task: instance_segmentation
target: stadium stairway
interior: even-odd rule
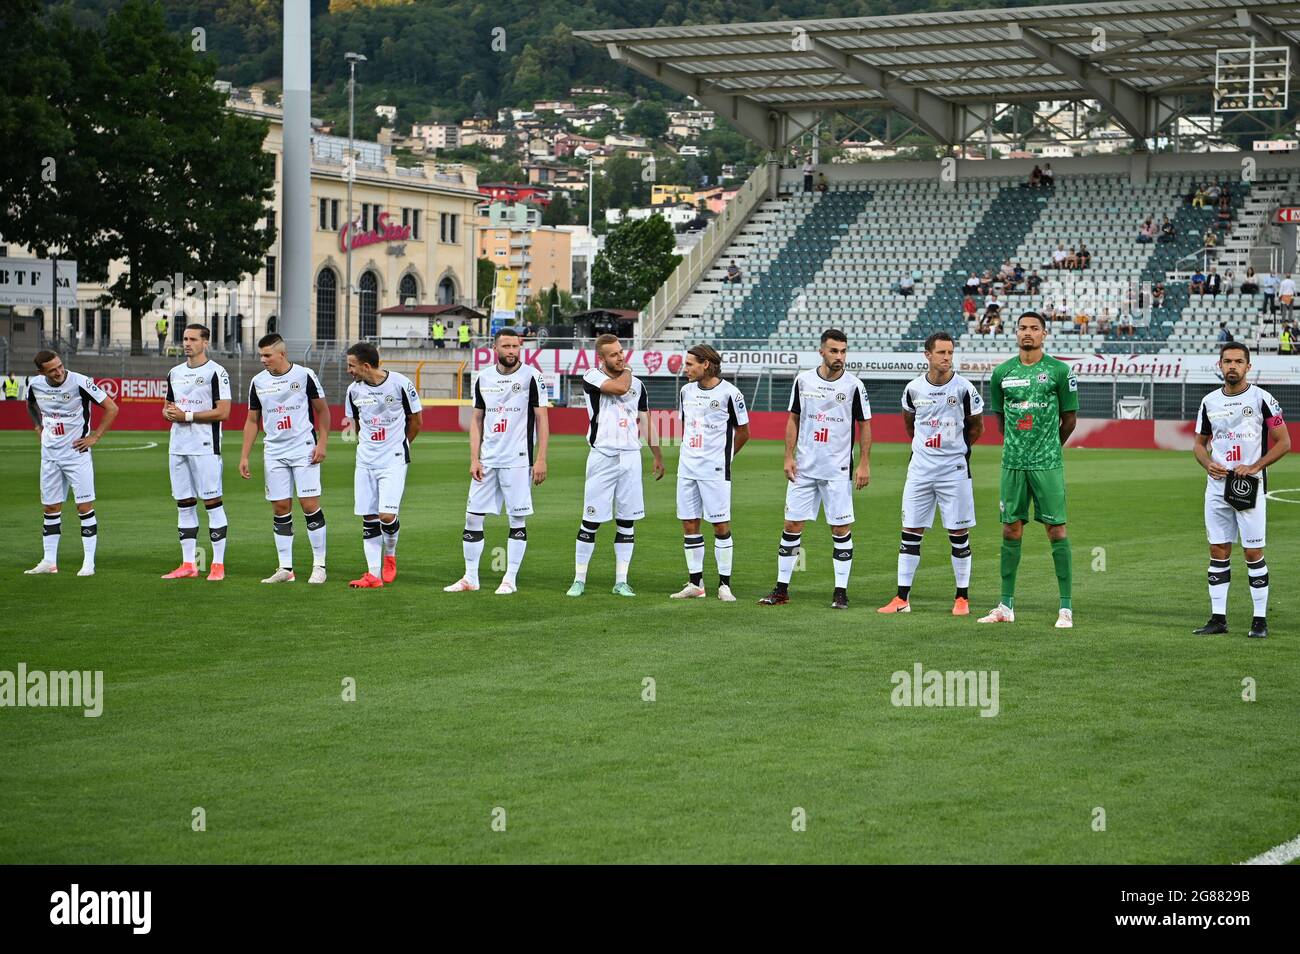
[[[962,292],[970,273],[981,275],[988,269],[997,270],[1007,258],[1017,262],[1015,255],[1056,189],[1032,189],[1017,183],[1003,185],[984,209],[978,225],[941,279],[934,295],[904,336],[906,345],[922,341],[934,332],[945,331],[960,339],[967,325],[961,313]],[[1032,269],[1026,265],[1026,275]]]
[[[732,313],[722,321],[702,323],[700,330],[705,338],[750,339],[768,339],[804,293],[851,225],[861,217],[872,198],[872,192],[856,189],[843,189],[817,193],[796,193],[790,200],[796,225],[783,237],[785,241],[769,262],[764,263]]]

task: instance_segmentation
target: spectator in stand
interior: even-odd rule
[[[1197,186],[1196,191],[1192,199],[1191,204],[1193,208],[1200,208],[1205,206],[1208,201],[1208,195],[1205,185]]]
[[[1254,295],[1259,293],[1259,283],[1255,271],[1253,267],[1248,267],[1241,286],[1241,293],[1244,295]]]
[[[1144,244],[1150,243],[1154,242],[1156,229],[1152,219],[1149,215],[1144,223],[1140,226],[1137,241]]]
[[[1066,267],[1066,262],[1069,257],[1062,242],[1057,246],[1059,248],[1052,253],[1052,262],[1050,267],[1057,269],[1062,269]]]
[[[812,192],[814,183],[814,166],[812,162],[811,153],[805,159],[803,166],[804,186],[804,192],[808,193]]]
[[[1000,268],[997,276],[999,287],[999,292],[1004,295],[1009,293],[1014,290],[1014,268],[1008,259]]]
[[[1229,198],[1225,195],[1221,195],[1218,201],[1218,208],[1217,217],[1218,223],[1222,226],[1226,225],[1231,219],[1231,203]]]
[[[1157,281],[1152,288],[1152,308],[1163,308],[1165,300],[1166,292],[1164,281]]]
[[[1221,194],[1221,188],[1217,180],[1205,189],[1207,199],[1212,203],[1217,204]]]
[[[980,280],[979,290],[980,294],[987,295],[993,291],[993,287],[994,281],[992,271],[987,268]]]
[[[742,274],[741,270],[736,264],[735,260],[731,260],[727,268],[725,281],[729,283],[736,284],[740,283],[742,279]]]
[[[913,295],[915,282],[911,273],[905,273],[897,284],[897,290],[900,295],[909,296]]]
[[[1054,186],[1054,174],[1050,163],[1046,163],[1042,171],[1042,184],[1047,187]]]
[[[1038,272],[1035,268],[1025,280],[1027,293],[1032,294],[1038,294],[1040,290],[1042,281],[1041,277],[1038,274]]]
[[[1080,239],[1077,255],[1078,269],[1085,269],[1090,266],[1091,256],[1091,252],[1087,249],[1082,239]]]
[[[1212,227],[1207,229],[1202,238],[1203,245],[1210,253],[1214,253],[1217,242],[1217,235]]]
[[[1293,355],[1295,340],[1292,334],[1290,325],[1284,325],[1279,336],[1279,354],[1288,357]]]
[[[966,282],[963,291],[963,296],[977,296],[980,292],[980,278],[975,272],[971,272]]]
[[[1012,274],[1013,284],[1018,286],[1024,281],[1025,275],[1024,269],[1021,263],[1016,262],[1014,266]]]
[[[1281,304],[1282,319],[1286,322],[1290,322],[1293,317],[1294,301],[1296,292],[1295,283],[1289,271],[1278,286],[1278,300]]]
[[[1029,186],[1036,188],[1042,186],[1042,169],[1036,163],[1029,176]]]
[[[1112,326],[1112,320],[1109,307],[1103,309],[1102,314],[1098,317],[1097,332],[1104,336],[1109,334]]]
[[[1084,335],[1089,334],[1089,325],[1091,318],[1085,311],[1081,310],[1075,315],[1074,321],[1076,328],[1076,332],[1080,335]]]
[[[1076,270],[1080,267],[1079,262],[1079,258],[1075,247],[1071,247],[1067,256],[1064,262],[1064,268],[1068,270]]]
[[[1215,266],[1210,266],[1208,274],[1205,276],[1204,291],[1213,297],[1217,297],[1222,290],[1222,277],[1217,272]]]
[[[974,296],[963,296],[962,309],[963,318],[969,323],[977,320],[977,307]]]
[[[1173,224],[1166,214],[1163,219],[1158,238],[1158,242],[1173,242],[1176,238],[1176,230]]]
[[[1231,332],[1228,328],[1225,322],[1220,322],[1220,330],[1216,342],[1220,344],[1228,343],[1234,340]]]
[[[985,313],[986,319],[991,312],[995,316],[999,316],[1003,304],[998,299],[997,292],[992,292],[985,301]]]
[[[1131,316],[1127,311],[1119,317],[1116,328],[1116,338],[1128,337],[1133,338],[1135,331],[1133,321]]]
[[[818,173],[817,182],[817,191],[823,193],[828,190],[828,181],[824,173]]]
[[[1198,267],[1190,281],[1190,292],[1204,297],[1206,276]]]
[[[1187,194],[1185,194],[1184,199],[1185,204],[1192,205],[1199,190],[1199,186],[1196,184],[1192,184]]]
[[[1226,297],[1232,295],[1234,291],[1234,272],[1228,269],[1223,276],[1223,293]]]
[[[1279,281],[1272,273],[1265,273],[1259,280],[1260,288],[1263,294],[1261,309],[1261,314],[1266,313],[1272,317],[1276,312],[1276,297]]]

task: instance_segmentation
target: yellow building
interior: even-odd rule
[[[378,310],[410,300],[417,304],[476,304],[476,207],[482,200],[474,167],[427,161],[404,168],[382,143],[355,141],[357,160],[353,192],[353,216],[359,227],[347,228],[346,137],[312,135],[312,334],[318,345],[332,348],[378,334]],[[164,311],[170,316],[169,339],[178,343],[186,321],[201,321],[211,327],[216,345],[254,347],[257,339],[278,323],[280,240],[278,235],[257,275],[233,276],[228,283],[212,283],[206,291],[188,275],[169,278],[159,310],[145,315],[142,335],[147,346],[155,345],[154,324]],[[78,285],[78,309],[60,309],[57,326],[41,311],[45,337],[89,349],[124,346],[130,342],[130,313],[123,308],[101,309],[96,302],[105,285],[84,282]],[[282,128],[280,107],[266,103],[261,89],[230,92],[229,109],[266,120],[271,124],[263,147],[277,157],[273,208],[278,232],[282,226]],[[352,297],[350,326],[345,326],[344,290],[347,258],[345,236],[352,237]],[[126,269],[123,262],[110,265],[110,282]],[[9,246],[10,257],[30,254],[17,246]]]

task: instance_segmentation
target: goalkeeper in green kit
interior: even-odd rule
[[[1072,628],[1072,558],[1066,531],[1067,512],[1062,447],[1075,428],[1078,408],[1077,380],[1065,363],[1044,353],[1045,321],[1037,312],[1029,311],[1019,317],[1016,328],[1020,354],[997,367],[990,380],[987,409],[997,416],[1004,437],[1000,493],[1000,519],[1004,529],[1001,550],[1001,596],[999,605],[978,623],[1014,623],[1014,589],[1021,556],[1022,535],[1032,499],[1035,519],[1045,524],[1060,592],[1060,607],[1056,628]]]

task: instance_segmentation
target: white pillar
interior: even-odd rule
[[[278,329],[292,352],[305,350],[312,342],[310,311],[312,277],[310,186],[310,0],[284,0],[283,45],[283,205],[281,218],[282,252],[281,274],[282,288]]]

